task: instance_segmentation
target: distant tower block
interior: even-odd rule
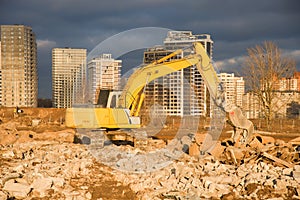
[[[57,108],[67,108],[72,107],[73,104],[78,103],[84,103],[84,93],[86,70],[86,57],[87,51],[86,49],[64,48],[54,48],[52,51],[52,78],[53,106]]]
[[[0,64],[0,106],[11,107],[37,107],[38,86],[37,63],[37,48],[35,35],[30,27],[22,25],[1,25],[0,28],[1,36],[0,49],[1,55]]]

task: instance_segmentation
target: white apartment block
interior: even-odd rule
[[[243,95],[243,110],[244,114],[248,119],[252,119],[259,118],[260,114],[261,116],[260,106],[260,102],[257,96],[252,93],[253,92],[248,92]]]
[[[160,104],[168,115],[179,116],[191,115],[196,116],[205,116],[207,111],[207,104],[206,106],[207,99],[206,86],[204,85],[204,81],[195,66],[192,66],[187,68],[155,80],[148,84],[146,91],[148,97],[145,101],[146,106],[149,106],[154,103]],[[178,59],[192,52],[187,47],[191,46],[193,42],[201,42],[209,55],[212,59],[212,50],[213,42],[210,37],[211,36],[206,34],[198,35],[193,35],[191,31],[170,31],[164,41],[164,46],[151,48],[144,53],[144,63],[149,63],[169,54],[177,49],[185,49],[182,54],[172,59]]]
[[[220,80],[223,84],[225,91],[225,96],[226,100],[237,106],[242,107],[243,103],[243,97],[245,90],[245,83],[243,79],[243,77],[236,77],[235,78],[234,73],[219,73],[218,76]]]
[[[37,107],[38,87],[37,62],[37,48],[35,35],[31,27],[26,26],[22,25],[0,25],[1,38],[1,42],[0,49],[1,54],[0,65],[0,106],[9,107],[13,107],[17,106],[22,107]]]
[[[93,59],[88,62],[87,80],[88,90],[88,100],[93,104],[97,104],[98,102],[98,98],[101,90],[119,90],[120,88],[121,70],[122,65],[122,61],[113,59],[111,54],[103,54],[98,57]]]
[[[53,106],[57,108],[67,108],[72,107],[73,104],[78,103],[83,103],[84,99],[85,91],[84,93],[86,70],[86,59],[87,51],[86,49],[66,48],[54,48],[52,51],[52,90],[53,94],[52,97],[53,102]]]

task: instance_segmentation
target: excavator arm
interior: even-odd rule
[[[158,78],[166,75],[180,70],[188,67],[194,65],[200,61],[200,57],[196,54],[189,55],[181,59],[177,59],[172,61],[165,61],[168,59],[182,52],[178,49],[177,51],[165,57],[146,66],[140,68],[135,71],[129,78],[126,85],[123,90],[121,95],[119,99],[119,103],[118,107],[123,108],[127,108],[131,111],[131,115],[135,116],[139,116],[140,108],[145,96],[143,91],[146,85],[150,82]]]
[[[230,102],[225,100],[222,83],[219,79],[209,57],[201,43],[197,42],[193,44],[195,53],[179,60],[175,60],[163,63],[168,59],[182,52],[178,50],[171,54],[142,68],[137,69],[128,80],[119,100],[119,107],[128,108],[133,116],[139,116],[140,108],[145,96],[143,90],[146,84],[155,79],[190,66],[195,65],[200,73],[209,91],[213,101],[220,109],[228,113],[231,124],[234,127],[235,133],[232,137],[236,142],[242,132],[244,142],[249,142],[254,131],[254,127],[251,121],[244,116],[240,108]]]
[[[197,55],[201,55],[201,61],[196,64],[198,70],[203,78],[205,83],[216,106],[218,106],[222,110],[229,113],[229,118],[233,127],[235,132],[232,139],[236,142],[241,133],[243,137],[243,142],[248,143],[253,135],[254,129],[253,123],[244,116],[240,108],[230,102],[225,100],[223,88],[222,84],[219,80],[210,59],[202,45],[198,43],[194,43],[194,47]]]
[[[244,116],[239,108],[232,104],[225,101],[222,88],[222,84],[219,80],[211,62],[211,61],[201,43],[195,41],[194,46],[194,53],[179,59],[169,60],[173,57],[182,52],[182,50],[178,50],[171,54],[161,59],[143,67],[137,69],[129,78],[119,98],[117,108],[69,108],[66,112],[66,126],[77,128],[104,128],[108,129],[125,128],[140,128],[139,112],[145,96],[144,91],[143,91],[148,82],[171,73],[175,72],[193,65],[197,65],[196,66],[203,78],[213,100],[215,104],[224,111],[229,113],[229,117],[235,129],[241,131],[238,133],[243,133],[244,139],[247,143],[254,132],[253,124]],[[239,135],[235,134],[234,139],[236,140]]]

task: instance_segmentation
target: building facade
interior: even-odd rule
[[[252,119],[259,118],[261,116],[262,116],[260,109],[261,107],[260,102],[257,96],[252,92],[248,92],[243,95],[243,110],[244,114],[248,119]]]
[[[52,93],[53,107],[60,108],[68,108],[77,103],[84,103],[85,94],[86,70],[86,59],[87,51],[86,49],[64,48],[54,48],[52,51]]]
[[[205,116],[207,113],[207,93],[205,84],[199,72],[196,68],[196,66],[192,66],[155,80],[148,84],[146,88],[146,93],[145,106],[148,107],[156,103],[162,106],[166,114],[176,116],[184,116],[188,115],[197,116]],[[210,37],[211,36],[206,34],[198,35],[193,35],[191,31],[170,31],[164,41],[164,45],[147,49],[144,53],[144,63],[148,63],[161,58],[173,52],[178,49],[184,49],[183,53],[170,59],[179,59],[191,53],[191,48],[189,48],[193,42],[201,42],[209,55],[212,59],[212,50],[213,42]]]
[[[37,107],[38,89],[37,59],[37,48],[35,35],[31,27],[26,26],[22,25],[1,25],[0,29],[1,35],[1,54],[0,77],[0,105],[6,107]]]
[[[272,113],[275,115],[272,117],[279,117],[281,118],[295,116],[299,116],[300,109],[295,108],[300,105],[300,72],[295,72],[293,76],[289,78],[284,77],[279,79],[277,78],[273,78],[274,87],[271,93],[272,97]],[[264,118],[262,103],[256,95],[251,92],[247,92],[243,97],[243,109],[245,113],[248,118]],[[262,85],[262,90],[264,88]]]
[[[237,77],[233,74],[235,73],[221,73],[217,75],[222,83],[223,82],[224,87],[225,91],[225,96],[226,100],[237,106],[241,107],[242,109],[243,103],[243,97],[245,90],[245,83],[243,79],[243,77]]]
[[[122,61],[113,59],[111,54],[103,54],[98,57],[93,59],[88,62],[87,78],[88,92],[88,97],[89,101],[93,104],[97,104],[98,103],[98,99],[100,92],[100,90],[119,90],[120,88],[121,70],[122,65]]]
[[[300,72],[295,72],[293,76],[289,78],[282,78],[278,80],[276,86],[275,90],[282,91],[300,91]]]
[[[272,95],[273,95],[272,104],[272,108],[271,108],[275,118],[282,118],[291,117],[289,116],[289,112],[293,112],[297,114],[299,117],[300,110],[291,110],[293,109],[292,104],[299,105],[300,105],[300,92],[298,91],[291,91],[285,90],[287,91],[274,91]],[[247,118],[253,119],[256,118],[264,118],[263,107],[261,102],[257,96],[251,92],[249,92],[243,95],[243,110]]]

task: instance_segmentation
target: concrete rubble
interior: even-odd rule
[[[230,139],[218,142],[214,150],[201,156],[199,150],[204,137],[199,135],[192,142],[187,152],[183,153],[179,156],[178,152],[173,152],[172,162],[168,162],[166,166],[146,173],[138,173],[126,172],[109,167],[97,162],[92,151],[87,150],[86,145],[73,143],[75,134],[74,130],[45,131],[41,133],[30,130],[16,131],[17,124],[10,123],[5,126],[1,124],[0,155],[0,199],[143,199],[300,199],[300,173],[299,144],[295,138],[292,143],[260,135],[256,135],[248,145],[233,143]],[[116,145],[112,143],[106,146],[112,151],[117,149],[123,152],[142,154],[144,152],[128,145]],[[165,148],[167,144],[159,140],[149,139],[147,148],[150,152],[157,148]],[[188,138],[170,142],[170,144],[183,145],[187,143]],[[148,164],[143,160],[133,162],[147,165],[157,158],[147,159]]]

